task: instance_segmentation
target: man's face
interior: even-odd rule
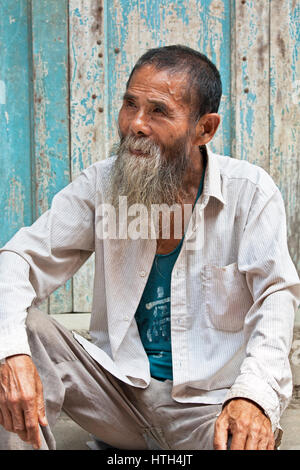
[[[137,70],[132,77],[127,90],[124,96],[123,103],[119,115],[119,128],[122,139],[128,136],[134,136],[138,138],[144,137],[155,143],[159,146],[163,156],[167,159],[175,158],[178,148],[186,147],[185,148],[188,155],[190,151],[191,141],[191,109],[189,104],[184,101],[184,95],[187,84],[186,76],[178,75],[171,76],[167,70],[158,71],[151,65],[146,65]],[[142,156],[142,152],[132,148],[132,154],[137,156]]]
[[[115,163],[111,188],[111,200],[116,207],[119,195],[126,196],[129,204],[144,204],[148,209],[153,204],[164,204],[172,205],[183,200],[185,196],[184,184],[184,178],[190,163],[190,154],[194,129],[190,118],[191,112],[190,106],[183,100],[186,83],[186,77],[175,75],[171,76],[167,71],[158,71],[152,66],[144,66],[134,73],[124,97],[123,104],[119,114],[119,120],[120,144],[117,152],[118,158]]]

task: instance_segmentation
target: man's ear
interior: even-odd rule
[[[221,119],[220,115],[216,113],[209,113],[202,116],[198,122],[196,126],[195,136],[193,144],[198,146],[207,144],[212,139],[216,132],[220,123]]]

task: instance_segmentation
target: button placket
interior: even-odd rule
[[[185,377],[187,373],[185,369],[187,366],[188,349],[187,344],[187,335],[185,329],[185,318],[187,314],[186,307],[186,252],[183,251],[177,261],[177,267],[175,264],[174,276],[171,283],[171,306],[173,318],[173,339],[172,344],[173,366],[174,364],[173,374],[177,379],[181,380],[184,375]]]

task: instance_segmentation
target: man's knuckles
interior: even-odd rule
[[[7,406],[10,410],[13,410],[18,407],[18,406],[22,404],[22,399],[20,395],[14,393],[14,394],[7,396],[7,398],[5,402]]]
[[[234,436],[235,435],[238,434],[238,435],[245,436],[249,433],[249,428],[247,424],[240,422],[238,422],[234,424],[236,425],[230,427],[230,430]]]
[[[29,410],[36,402],[37,398],[35,393],[27,392],[20,397],[20,401],[25,411],[29,411]]]
[[[220,429],[224,427],[225,426],[226,426],[227,421],[227,417],[223,414],[219,415],[215,422],[215,428],[219,430]]]

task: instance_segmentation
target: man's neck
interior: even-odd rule
[[[185,232],[190,219],[186,215],[186,210],[190,215],[190,207],[194,205],[197,195],[204,169],[204,158],[206,158],[205,154],[201,152],[198,147],[191,158],[192,164],[191,164],[184,181],[185,185],[184,189],[187,191],[187,195],[181,203],[182,205],[182,215],[181,222],[182,236]],[[161,227],[162,219],[160,216],[159,227],[159,232],[160,236],[158,236],[156,254],[166,254],[172,252],[181,240],[174,237],[174,213],[171,211],[170,218],[170,237],[167,239],[162,238],[162,225]]]
[[[200,147],[194,147],[191,154],[189,158],[190,160],[190,164],[185,176],[183,188],[191,198],[196,197],[204,169],[204,157],[205,159],[204,151],[201,152]]]

